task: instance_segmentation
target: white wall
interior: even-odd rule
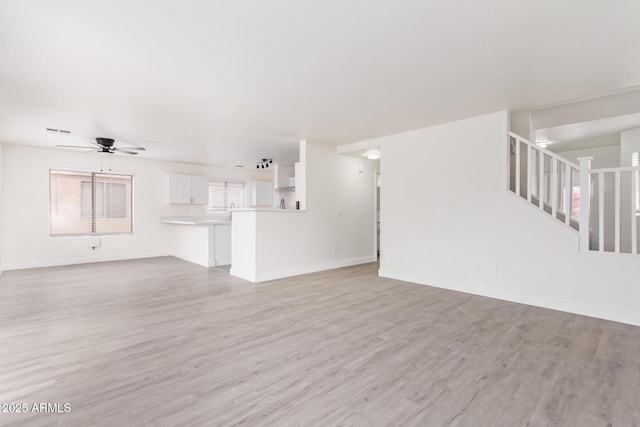
[[[556,151],[550,145],[549,149],[554,152],[560,155],[564,158],[579,165],[578,158],[590,156],[593,157],[592,168],[599,168],[620,167],[620,145],[615,145],[613,146],[598,147],[575,150]]]
[[[531,116],[530,111],[526,110],[522,110],[524,111],[511,112],[509,121],[510,123],[510,130],[520,136],[531,141],[535,142],[535,133],[531,126]]]
[[[205,206],[169,205],[169,175],[174,173],[200,175],[205,175],[211,178],[245,181],[252,179],[271,179],[271,174],[249,170],[216,168],[198,165],[149,160],[134,157],[112,156],[112,171],[118,173],[130,173],[134,175],[134,233],[129,235],[101,236],[102,246],[94,252],[88,246],[88,237],[49,237],[49,169],[100,170],[100,157],[95,153],[80,153],[68,150],[48,149],[17,145],[5,144],[2,159],[2,180],[5,184],[1,199],[4,226],[2,230],[2,264],[5,269],[12,269],[166,255],[172,254],[173,248],[171,225],[159,223],[162,216],[205,214]]]
[[[631,166],[632,153],[640,151],[640,128],[636,128],[625,131],[621,133],[620,141],[620,166]]]
[[[306,210],[299,212],[266,211],[248,212],[233,212],[232,274],[254,281],[260,281],[368,262],[376,261],[375,234],[375,163],[351,157],[336,154],[335,148],[317,143],[303,142],[300,151],[306,174]],[[364,164],[362,173],[358,172],[358,163]]]
[[[508,115],[505,111],[377,139],[382,148],[381,169],[383,180],[383,195],[381,201],[381,276],[425,284],[640,325],[640,289],[636,280],[640,273],[640,259],[634,256],[578,252],[578,235],[561,224],[556,223],[507,191],[507,143]]]
[[[2,184],[3,184],[2,176],[3,164],[2,160],[3,154],[3,145],[0,141],[0,236],[2,236],[3,222],[2,212],[3,202],[2,197],[3,193],[2,188],[3,188]],[[2,245],[0,243],[0,274],[2,273],[3,269]]]
[[[640,151],[640,128],[635,128],[621,133],[620,158],[620,166],[627,167],[632,165],[632,153]],[[621,223],[623,226],[621,229],[621,249],[631,248],[631,234],[630,232],[632,217],[638,225],[638,217],[633,218],[631,213],[632,207],[632,197],[621,197]],[[631,194],[630,174],[626,173],[621,175],[621,194]],[[637,228],[638,241],[640,241],[640,227]]]

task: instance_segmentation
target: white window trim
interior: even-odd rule
[[[131,181],[131,196],[130,200],[131,222],[131,231],[105,232],[75,233],[51,233],[51,222],[49,224],[49,237],[53,238],[76,237],[86,237],[114,235],[127,235],[134,234],[135,230],[135,208],[134,204],[135,196],[135,173],[104,171],[102,170],[98,171],[90,169],[70,169],[63,167],[51,167],[49,170],[49,186],[51,185],[51,173],[54,171],[87,174],[95,174],[118,175],[130,177]],[[51,189],[49,188],[49,208],[51,208]],[[51,221],[51,211],[49,212],[49,221]]]

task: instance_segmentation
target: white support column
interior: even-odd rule
[[[533,150],[529,144],[527,144],[527,199],[529,203],[531,203],[532,185],[533,174],[532,169],[533,166],[532,157]]]
[[[615,253],[620,253],[620,217],[621,213],[620,204],[620,196],[621,176],[619,170],[615,172]]]
[[[580,222],[579,226],[580,242],[580,252],[588,252],[590,249],[590,193],[591,189],[590,180],[590,171],[593,157],[589,156],[587,157],[581,157],[577,159],[579,161],[580,169]]]
[[[599,232],[599,251],[602,252],[604,251],[604,173],[599,171],[598,176],[598,206],[599,218],[598,216],[599,224],[598,228]]]
[[[637,219],[635,198],[636,196],[636,187],[637,183],[636,174],[639,172],[631,172],[631,235],[631,254],[638,254],[637,239]]]
[[[564,206],[565,206],[564,210],[565,214],[565,224],[570,227],[570,221],[572,213],[572,201],[571,197],[572,193],[571,178],[571,167],[569,164],[565,164],[565,201]]]
[[[545,156],[543,151],[539,149],[539,177],[538,175],[539,183],[538,193],[539,203],[539,209],[542,210],[544,209],[544,193],[545,195],[544,186],[544,173],[545,159],[544,161]]]
[[[521,194],[520,183],[520,173],[521,161],[520,157],[521,153],[520,140],[516,138],[515,157],[516,161],[515,168],[515,191],[516,195],[520,196]]]
[[[558,190],[558,174],[557,167],[558,163],[556,158],[550,158],[551,166],[551,173],[550,190],[551,206],[552,212],[551,214],[553,218],[557,218],[556,216],[557,212]]]

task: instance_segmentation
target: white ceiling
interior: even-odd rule
[[[555,151],[560,150],[565,151],[603,146],[618,145],[620,142],[620,133],[623,131],[640,127],[640,113],[635,113],[621,116],[609,117],[607,118],[576,123],[536,130],[536,141],[551,141]]]
[[[53,147],[62,137],[45,134],[44,127],[65,128],[84,135],[117,137],[148,148],[142,156],[230,166],[240,163],[249,165],[262,157],[274,157],[274,161],[295,161],[300,138],[340,145],[503,109],[517,110],[576,98],[597,96],[640,84],[640,24],[640,1],[588,2],[582,0],[486,1],[406,0],[394,2],[326,0],[320,1],[269,0],[152,2],[147,0],[114,0],[101,2],[82,0],[0,0],[0,141]]]

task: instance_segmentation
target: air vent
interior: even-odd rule
[[[46,128],[46,130],[47,132],[63,134],[64,135],[70,135],[71,133],[71,131],[59,129],[51,128]]]

